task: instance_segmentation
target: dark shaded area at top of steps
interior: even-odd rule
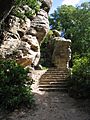
[[[42,75],[39,81],[39,90],[44,91],[67,91],[67,81],[68,83],[67,78],[69,75],[69,70],[64,70],[53,68],[49,68],[46,72],[46,73]]]

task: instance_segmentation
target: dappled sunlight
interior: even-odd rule
[[[39,80],[43,74],[47,71],[47,69],[45,70],[35,70],[31,71],[31,75],[34,82],[33,83],[31,86],[32,90],[32,92],[38,94],[42,95],[46,93],[43,91],[39,91],[39,87],[38,89],[39,84]]]
[[[37,88],[38,89],[32,88],[32,93],[42,95],[46,94],[45,93],[45,91],[41,91]]]

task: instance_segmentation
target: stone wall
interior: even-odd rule
[[[52,0],[42,0],[40,10],[37,14],[32,17],[32,19],[31,19],[27,17],[26,16],[24,20],[11,14],[9,15],[7,20],[6,22],[6,26],[3,32],[3,37],[0,38],[1,39],[0,50],[0,59],[13,59],[15,60],[22,65],[25,66],[33,64],[35,66],[37,65],[40,58],[40,44],[43,39],[47,33],[49,28],[48,15],[48,13],[52,4]],[[21,12],[25,11],[26,10],[30,9],[28,5],[26,5],[22,7],[24,8],[20,8]]]

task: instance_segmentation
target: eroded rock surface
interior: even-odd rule
[[[11,14],[9,15],[5,24],[5,30],[3,32],[3,40],[1,37],[0,52],[0,59],[4,58],[7,59],[13,59],[17,61],[19,63],[24,66],[31,65],[35,66],[37,65],[40,58],[40,44],[47,33],[49,28],[48,16],[48,12],[52,4],[52,0],[44,0],[42,1],[41,2],[41,7],[39,12],[30,19],[31,18],[26,17],[23,19],[22,19]],[[29,10],[30,12],[31,8],[27,5],[25,5],[22,7],[17,9],[22,13],[27,12]]]
[[[55,46],[54,51],[52,57],[52,64],[53,62],[55,66],[60,69],[68,69],[69,67],[69,62],[71,58],[71,49],[70,48],[71,44],[71,40],[60,37],[56,37],[54,38],[55,42]]]
[[[42,7],[46,12],[50,12],[49,11],[52,5],[52,0],[39,0],[42,1]]]

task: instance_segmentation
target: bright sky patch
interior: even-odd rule
[[[79,3],[81,1],[79,0],[63,0],[62,5],[66,4],[67,5],[75,5]]]

